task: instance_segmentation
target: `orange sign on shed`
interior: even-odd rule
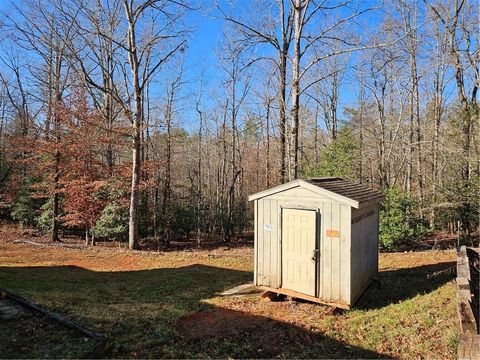
[[[331,237],[335,237],[339,238],[340,236],[340,231],[338,230],[327,229],[326,232],[326,236]]]

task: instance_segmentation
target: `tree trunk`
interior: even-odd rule
[[[59,231],[59,223],[58,219],[59,215],[59,187],[58,183],[59,179],[59,161],[60,157],[58,149],[56,148],[54,158],[55,158],[54,163],[54,169],[53,184],[54,190],[52,202],[52,225],[51,242],[58,242],[60,241],[58,233]]]
[[[414,151],[416,147],[414,144],[414,131],[415,113],[414,109],[415,105],[415,92],[414,90],[415,86],[414,69],[413,65],[414,61],[414,53],[410,52],[410,78],[409,101],[409,139],[407,151],[407,172],[406,189],[407,193],[411,196],[412,191],[413,175]]]
[[[286,164],[287,149],[286,138],[287,125],[286,118],[286,71],[287,61],[285,52],[280,52],[279,56],[280,56],[279,66],[280,68],[280,78],[278,98],[279,102],[279,116],[280,130],[281,156],[280,179],[283,184],[286,180],[287,171]]]
[[[156,240],[157,240],[158,236],[158,214],[159,208],[158,204],[159,192],[159,182],[157,179],[155,186],[153,200],[153,235]]]
[[[358,110],[359,122],[359,170],[358,175],[360,183],[363,183],[364,174],[363,171],[364,162],[363,158],[364,154],[364,113],[365,99],[364,101],[365,91],[363,85],[363,80],[362,78],[361,86],[359,92],[358,98],[359,102],[359,112]]]
[[[202,201],[203,198],[202,189],[202,140],[203,120],[201,111],[197,105],[197,110],[199,114],[199,119],[200,121],[198,134],[197,155],[198,155],[197,170],[198,175],[197,184],[197,246],[200,247],[201,245],[201,227],[200,223],[201,219]]]
[[[302,31],[302,7],[301,0],[295,0],[294,8],[294,52],[292,62],[292,111],[291,109],[292,117],[292,138],[293,142],[291,151],[293,151],[292,158],[293,162],[290,176],[290,180],[298,178],[298,164],[299,142],[299,117],[300,95],[300,46]]]
[[[270,182],[271,171],[270,162],[270,110],[271,106],[270,101],[270,99],[267,100],[266,122],[266,151],[265,160],[266,164],[265,169],[265,184],[266,188],[269,188],[271,183]]]
[[[133,82],[135,109],[134,114],[127,114],[131,120],[133,133],[132,136],[132,166],[131,189],[129,216],[129,249],[133,250],[138,248],[138,209],[140,197],[140,191],[139,187],[141,174],[141,136],[143,121],[143,91],[140,85],[140,65],[137,52],[136,32],[135,28],[136,20],[134,13],[127,0],[123,0],[128,24],[127,38],[128,44],[128,58],[131,69]]]
[[[60,177],[60,153],[59,149],[61,137],[60,132],[60,120],[58,111],[58,107],[61,103],[60,82],[59,76],[60,72],[60,63],[56,67],[57,75],[54,86],[55,90],[55,103],[53,108],[54,114],[55,150],[54,154],[53,179],[53,191],[52,218],[52,236],[51,238],[52,242],[56,242],[60,241],[58,234],[59,228],[59,220],[58,222],[60,207],[59,189],[60,187],[59,183]]]
[[[168,248],[170,246],[171,228],[171,206],[170,202],[171,186],[171,164],[172,160],[171,147],[171,126],[172,106],[171,101],[174,94],[170,94],[168,101],[165,117],[166,125],[166,134],[167,136],[166,141],[165,158],[166,156],[165,182],[163,192],[163,211],[165,231],[165,244]]]
[[[132,142],[132,167],[131,190],[129,218],[129,250],[138,249],[138,206],[140,191],[139,190],[141,168],[140,159],[141,145],[140,138],[140,127],[135,124],[134,134]],[[138,117],[142,116],[140,112],[137,112],[137,118],[136,123],[140,123]]]

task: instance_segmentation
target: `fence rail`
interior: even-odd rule
[[[458,359],[473,360],[480,360],[480,342],[479,327],[473,311],[479,311],[473,307],[478,305],[478,301],[472,293],[472,275],[470,271],[470,263],[466,246],[462,246],[457,253],[457,276],[456,280],[457,286],[457,308],[459,319],[460,333],[458,351],[457,353]],[[473,280],[478,282],[478,279]]]

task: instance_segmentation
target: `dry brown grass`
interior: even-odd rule
[[[158,253],[135,252],[102,247],[75,249],[14,243],[11,234],[0,243],[0,283],[11,290],[60,312],[105,334],[109,339],[104,357],[222,357],[253,358],[274,357],[335,358],[355,357],[434,358],[453,358],[456,350],[455,288],[452,271],[441,271],[453,266],[454,255],[453,251],[435,251],[419,253],[398,253],[382,254],[380,258],[380,287],[371,288],[355,310],[333,314],[328,307],[296,301],[266,302],[256,297],[220,297],[218,292],[252,279],[253,251],[248,247],[239,248]]]

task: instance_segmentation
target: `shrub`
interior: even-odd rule
[[[18,221],[22,225],[27,225],[27,226],[35,224],[35,216],[39,209],[41,204],[41,202],[33,196],[32,186],[37,180],[32,177],[27,177],[22,180],[21,186],[13,202],[10,206],[10,215],[14,221]]]
[[[19,222],[22,226],[25,225],[31,225],[34,223],[35,215],[35,209],[33,205],[33,202],[27,187],[23,185],[11,207],[11,211],[10,215],[14,220]]]
[[[53,229],[53,224],[52,220],[53,212],[53,201],[54,200],[50,199],[48,201],[43,204],[40,208],[40,214],[36,219],[37,227],[41,230],[46,233],[51,233]]]
[[[355,178],[355,160],[358,147],[358,143],[354,136],[353,132],[350,127],[344,126],[339,131],[335,140],[326,147],[321,156],[320,163],[307,164],[302,170],[302,176],[307,177],[318,177],[331,176],[347,178]]]
[[[91,230],[91,232],[94,236],[121,240],[125,239],[128,233],[129,210],[127,206],[122,206],[118,201],[114,201],[105,206],[99,218]]]
[[[383,249],[390,251],[396,251],[406,246],[413,245],[415,241],[420,240],[428,234],[430,230],[426,221],[421,219],[415,209],[418,204],[416,200],[411,197],[406,193],[396,188],[390,188],[385,191],[385,197],[381,204],[380,221],[380,244]]]
[[[197,225],[196,209],[192,206],[177,203],[172,206],[172,216],[171,229],[175,237],[188,237],[191,231],[196,230]]]

